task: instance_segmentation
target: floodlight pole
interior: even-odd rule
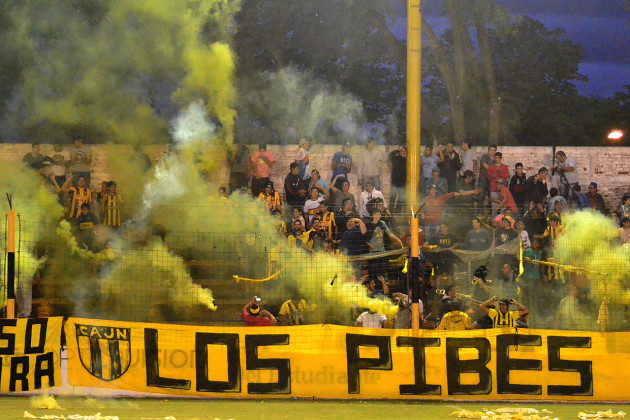
[[[407,5],[408,28],[407,35],[407,54],[406,129],[407,151],[406,169],[407,179],[406,191],[407,205],[414,209],[419,207],[418,193],[419,187],[420,132],[421,124],[420,117],[421,103],[421,0],[408,0]],[[412,318],[412,330],[414,334],[418,334],[420,326],[419,299],[419,255],[418,220],[412,209],[412,216],[410,226],[411,239],[410,243],[411,253],[411,266],[409,272],[411,279],[412,298],[411,302]]]
[[[420,0],[408,0],[407,64],[406,114],[406,131],[407,153],[406,167],[407,181],[406,189],[407,205],[415,209],[419,204],[418,196],[419,184],[420,135],[421,123],[420,119],[421,103],[421,17]]]

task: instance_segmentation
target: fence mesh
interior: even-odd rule
[[[381,212],[390,230],[379,229],[375,219],[360,222],[336,212],[336,229],[343,230],[354,224],[359,232],[364,226],[368,234],[358,237],[357,252],[340,251],[339,230],[328,239],[326,222],[322,232],[312,230],[296,238],[291,234],[293,218],[289,208],[281,215],[263,215],[256,225],[250,222],[251,209],[241,209],[241,226],[222,225],[228,213],[234,211],[226,199],[215,206],[195,208],[199,218],[210,218],[217,228],[207,232],[145,224],[126,223],[116,230],[98,226],[88,239],[70,221],[39,223],[19,219],[18,250],[18,309],[20,316],[79,316],[105,319],[221,325],[243,325],[243,311],[257,320],[269,313],[282,325],[331,323],[352,326],[363,312],[386,315],[385,327],[409,328],[408,294],[412,282],[419,281],[423,306],[423,328],[436,328],[447,311],[461,308],[479,328],[486,324],[479,304],[495,296],[514,299],[530,311],[518,321],[521,327],[597,331],[628,331],[629,288],[628,249],[619,243],[617,224],[598,213],[583,211],[562,215],[556,228],[555,219],[529,212],[526,216],[494,219],[478,214],[469,206],[454,202],[444,208],[443,223],[428,223],[423,209],[419,212],[423,217],[421,278],[411,279],[407,271],[407,249],[409,234],[409,214]],[[452,302],[444,299],[453,285]],[[1,290],[6,295],[4,275]],[[6,232],[5,220],[0,226]]]

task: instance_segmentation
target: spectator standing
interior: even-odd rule
[[[365,248],[367,228],[363,221],[359,218],[348,218],[346,225],[346,229],[341,238],[340,247],[347,255],[352,256],[360,255],[364,253],[364,248]]]
[[[312,224],[314,218],[319,215],[319,208],[321,203],[324,199],[319,197],[319,190],[316,188],[312,188],[310,191],[310,195],[309,199],[304,202],[303,212],[307,218],[307,228],[310,228]]]
[[[361,193],[359,197],[359,201],[358,212],[360,217],[369,217],[369,214],[367,206],[369,201],[378,198],[385,200],[384,196],[381,191],[375,188],[374,184],[372,184],[372,181],[366,181],[366,185],[365,189]]]
[[[492,246],[493,244],[492,238],[490,234],[487,230],[482,228],[480,221],[476,217],[472,222],[472,230],[470,230],[466,236],[463,246],[464,249],[468,250],[481,251],[486,250]]]
[[[335,188],[340,189],[343,182],[348,181],[349,183],[348,175],[351,171],[353,166],[353,160],[350,154],[350,144],[347,143],[342,146],[341,152],[336,152],[333,156],[331,164],[332,174],[331,189],[334,185]]]
[[[448,193],[448,184],[445,178],[441,177],[439,168],[435,168],[432,173],[432,177],[428,181],[428,183],[424,185],[425,191],[425,195],[428,195],[432,186],[436,186],[437,194],[439,195],[443,195]]]
[[[242,312],[242,318],[245,326],[272,326],[277,324],[276,318],[266,310],[262,308],[262,303],[260,298],[254,296],[249,303],[244,306]]]
[[[337,186],[336,180],[338,179],[336,176],[331,184],[331,191],[334,195],[334,203],[335,209],[341,208],[344,200],[349,199],[352,201],[353,208],[356,209],[356,200],[354,195],[350,191],[350,183],[346,180],[342,182],[340,190]]]
[[[96,216],[90,212],[90,205],[84,202],[81,206],[81,212],[79,216],[76,220],[78,229],[77,240],[79,244],[84,244],[88,249],[93,250],[94,229],[97,222]]]
[[[556,203],[561,203],[563,211],[569,211],[569,206],[566,199],[560,195],[558,189],[553,186],[549,191],[550,196],[547,202],[547,207],[549,216],[555,212],[555,207]]]
[[[89,189],[92,169],[91,165],[92,161],[92,150],[87,146],[85,146],[82,138],[75,138],[73,141],[73,145],[69,150],[70,157],[69,166],[69,170],[77,182],[82,177],[85,179],[86,185]]]
[[[488,315],[492,319],[494,328],[517,327],[516,322],[520,317],[524,317],[530,312],[527,308],[513,299],[503,299],[499,301],[499,297],[495,296],[494,297],[481,304],[480,307],[484,313]],[[499,302],[499,311],[490,308],[490,305],[495,302]],[[511,304],[518,308],[518,311],[508,311]]]
[[[311,172],[309,190],[316,187],[319,191],[319,196],[325,201],[329,200],[330,192],[330,187],[327,181],[321,178],[320,171],[314,168]]]
[[[484,206],[484,200],[490,196],[490,185],[488,179],[488,170],[494,163],[494,156],[497,150],[497,145],[491,145],[487,148],[488,152],[480,157],[479,162],[479,169],[478,186],[481,190],[481,193],[479,197],[479,203],[478,207],[481,208]]]
[[[365,190],[368,180],[377,190],[381,189],[380,177],[382,166],[385,162],[385,157],[382,151],[377,148],[374,139],[369,139],[364,149],[362,149],[358,157],[358,167],[357,174],[359,183]]]
[[[520,239],[522,246],[523,250],[527,250],[527,249],[531,248],[531,244],[528,232],[525,229],[525,223],[521,220],[519,220],[516,224],[516,231]]]
[[[262,201],[265,205],[270,214],[275,214],[280,213],[281,209],[281,201],[280,196],[278,192],[274,190],[272,182],[271,182],[266,185],[264,190],[259,195],[258,199]]]
[[[498,183],[499,179],[503,181],[502,185],[507,185],[509,178],[509,171],[507,166],[502,163],[502,154],[499,152],[495,152],[494,157],[494,165],[488,167],[487,172],[488,181],[490,185],[491,195],[491,205],[493,218],[496,213],[500,200],[500,186]]]
[[[290,171],[285,178],[284,186],[285,190],[285,198],[287,203],[292,206],[303,206],[307,197],[306,188],[307,186],[299,175],[299,165],[294,162],[290,164]]]
[[[50,168],[51,175],[54,176],[56,181],[58,185],[63,185],[67,179],[66,174],[67,166],[69,162],[69,158],[68,154],[64,152],[62,144],[57,143],[53,145],[53,156],[49,158],[51,163]]]
[[[133,151],[129,158],[130,162],[134,163],[134,167],[139,169],[143,172],[147,172],[151,168],[152,164],[150,158],[147,153],[144,152],[141,144],[134,144]]]
[[[515,202],[517,207],[520,214],[523,215],[527,209],[525,197],[525,186],[527,179],[526,175],[523,170],[523,164],[519,161],[515,166],[515,172],[512,176],[509,181],[508,188]]]
[[[563,197],[568,200],[572,199],[573,195],[572,189],[579,184],[579,176],[577,172],[577,166],[573,158],[567,157],[564,151],[557,151],[555,156],[559,163],[553,168],[560,176],[559,189],[559,194]]]
[[[354,327],[376,328],[384,328],[387,318],[386,316],[375,311],[371,309],[362,313],[361,313],[355,322]]]
[[[101,203],[102,219],[102,223],[106,226],[118,228],[121,224],[121,205],[123,201],[121,196],[117,191],[117,187],[116,182],[110,180],[107,184],[107,194],[105,194]]]
[[[230,170],[229,187],[230,193],[240,190],[244,191],[248,186],[251,176],[251,168],[252,164],[249,155],[249,149],[243,144],[238,143],[233,145],[234,146],[227,151],[227,159]]]
[[[386,223],[381,218],[381,214],[378,210],[374,210],[371,215],[371,219],[366,224],[367,232],[366,236],[368,239],[367,243],[369,248],[369,252],[372,253],[385,252],[385,236],[399,244],[402,249],[403,245],[399,238],[392,233]],[[388,257],[376,258],[369,261],[369,268],[370,280],[378,279],[382,282],[384,282],[384,277],[387,273],[387,269]]]
[[[439,174],[438,163],[440,158],[432,153],[432,146],[425,146],[425,151],[423,157],[422,155],[420,160],[421,174],[421,185],[425,191],[428,191],[428,186],[436,183],[431,180],[432,174],[435,170],[438,170],[438,176]]]
[[[251,183],[252,196],[257,197],[271,180],[269,179],[271,170],[275,162],[275,158],[272,152],[267,150],[267,144],[260,144],[258,149],[252,155],[250,160],[253,164],[253,177]]]
[[[471,149],[472,145],[470,141],[463,141],[461,147],[462,151],[461,156],[462,165],[459,174],[461,178],[465,177],[466,171],[472,171],[473,175],[477,173],[478,169],[478,163],[476,153]]]
[[[499,212],[502,212],[504,208],[509,208],[512,212],[512,214],[518,214],[518,208],[516,203],[510,191],[506,186],[506,181],[503,179],[498,179],[496,184],[498,191],[498,199],[497,208]]]
[[[525,198],[529,209],[530,203],[539,204],[545,203],[548,194],[547,179],[548,169],[542,166],[538,171],[537,175],[533,175],[527,179],[525,187]]]
[[[406,146],[402,145],[390,153],[389,157],[391,165],[391,178],[390,203],[392,211],[397,214],[402,213],[405,209],[406,185],[406,169],[407,151]]]
[[[71,202],[68,217],[71,218],[78,218],[81,212],[81,206],[85,203],[91,206],[92,202],[92,197],[91,190],[87,187],[85,178],[82,176],[78,176],[77,186],[69,187],[68,185],[73,181],[74,175],[69,177],[61,188],[62,193],[70,193]]]
[[[45,156],[40,153],[41,147],[39,143],[34,143],[30,146],[32,147],[32,151],[24,155],[22,161],[33,170],[40,171],[44,168],[51,164],[51,159]]]
[[[321,220],[322,229],[326,232],[326,236],[331,239],[335,240],[337,237],[337,224],[334,212],[329,211],[328,206],[322,202],[319,207],[319,216]]]
[[[596,182],[591,182],[588,188],[588,192],[585,194],[589,208],[596,211],[603,212],[605,209],[605,203],[602,196],[598,192],[598,186]]]
[[[619,214],[621,218],[625,217],[630,218],[630,196],[626,195],[624,195],[622,199],[622,204],[619,211]]]
[[[618,231],[621,244],[624,245],[629,243],[630,241],[630,218],[624,216],[621,220],[621,226]]]
[[[462,160],[459,154],[455,151],[452,143],[448,143],[444,150],[440,150],[439,155],[440,158],[438,164],[441,176],[446,179],[448,187],[448,192],[453,192],[456,188],[457,175],[462,167]]]
[[[310,170],[310,157],[309,153],[310,147],[310,143],[307,139],[302,138],[299,143],[299,147],[296,156],[295,161],[299,166],[299,174],[300,178],[308,184],[310,184],[311,171]]]
[[[437,189],[438,188],[433,184],[429,190],[429,194],[425,199],[423,209],[420,211],[425,223],[425,240],[430,242],[432,238],[439,235],[440,229],[440,225],[442,222],[444,204],[452,198],[458,196],[458,193],[450,193],[438,196]]]
[[[337,237],[340,240],[347,228],[347,223],[349,219],[357,217],[357,215],[354,210],[354,206],[352,201],[348,198],[343,200],[341,207],[335,215],[336,222],[338,231]]]

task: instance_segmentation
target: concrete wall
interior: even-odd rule
[[[601,193],[609,206],[616,208],[622,195],[630,190],[630,147],[559,147],[558,150],[562,150],[576,161],[581,184],[584,192],[591,181],[597,182]],[[541,166],[551,168],[552,158],[552,147],[511,146],[498,148],[503,155],[503,160],[512,174],[515,162],[522,162],[528,176],[536,173]],[[115,175],[108,173],[108,159],[125,159],[131,152],[131,148],[126,146],[91,145],[93,156],[92,188],[96,189],[102,180],[116,180]],[[296,157],[297,145],[282,146],[278,145],[269,145],[268,150],[272,151],[277,161],[273,169],[271,178],[282,194],[284,178],[288,172],[289,165]],[[341,149],[338,145],[313,145],[311,149],[311,169],[319,169],[324,179],[330,180],[331,169],[330,164],[333,154]],[[21,161],[24,154],[30,152],[31,148],[29,144],[0,144],[0,164],[4,165],[9,162]],[[166,146],[149,146],[145,149],[154,163],[159,160]],[[383,192],[388,196],[390,175],[388,168],[384,166],[381,178]],[[358,193],[356,173],[351,173],[350,178],[353,192]],[[219,175],[219,179],[227,185],[228,169],[224,168]],[[362,146],[354,146],[351,153],[356,162]],[[52,154],[52,145],[41,145],[42,154]],[[385,154],[393,150],[393,146],[379,146]],[[486,147],[476,147],[475,150],[479,156],[485,152]],[[252,144],[249,150],[255,150],[257,146]]]

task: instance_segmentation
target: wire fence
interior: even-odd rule
[[[459,202],[446,205],[437,220],[421,209],[421,276],[410,279],[407,267],[409,235],[408,214],[380,211],[380,218],[358,219],[354,213],[292,214],[289,209],[267,217],[270,228],[258,231],[247,226],[247,211],[243,210],[243,224],[236,229],[208,232],[168,229],[163,226],[127,223],[117,229],[96,226],[88,235],[70,222],[39,224],[20,219],[18,232],[17,303],[19,316],[77,316],[108,319],[212,325],[274,324],[283,325],[330,323],[368,326],[362,313],[380,314],[385,328],[410,328],[409,292],[413,282],[419,282],[423,307],[423,328],[438,328],[445,314],[456,310],[466,314],[473,329],[489,326],[481,305],[499,307],[500,302],[486,302],[493,297],[512,299],[528,311],[517,320],[520,327],[596,331],[628,331],[628,249],[620,244],[615,222],[592,212],[559,215],[559,221],[533,210],[524,216],[495,217]],[[197,208],[206,217],[216,217],[219,208]],[[294,220],[304,218],[306,233],[295,229]],[[6,300],[6,278],[3,274],[2,293]],[[519,311],[521,306],[510,306],[509,310]],[[342,232],[357,230],[353,236]],[[214,222],[221,227],[221,217]]]

